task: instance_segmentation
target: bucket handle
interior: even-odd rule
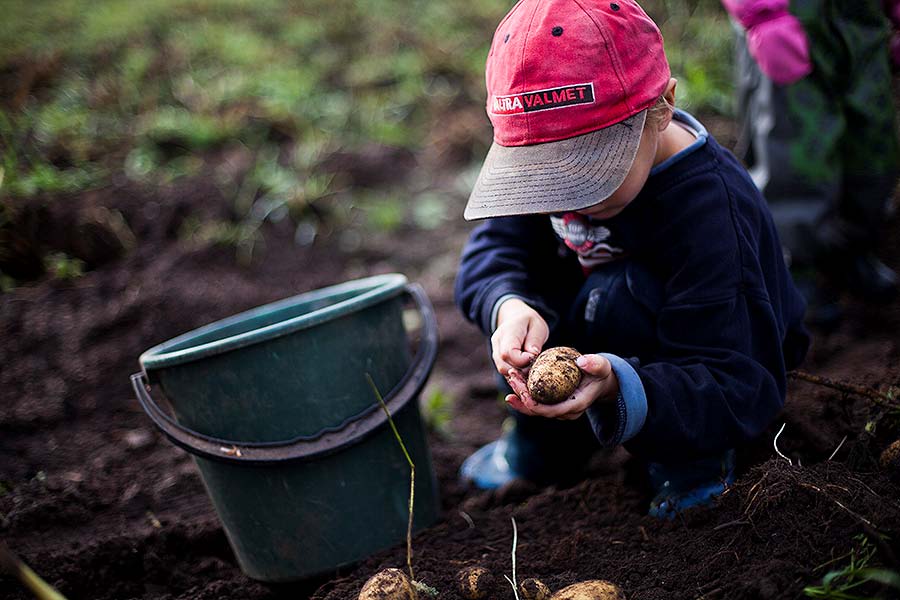
[[[144,372],[131,375],[131,382],[139,403],[154,423],[174,444],[199,457],[224,462],[246,464],[269,464],[316,458],[333,453],[360,440],[384,424],[388,419],[381,410],[377,410],[377,404],[333,428],[328,428],[313,436],[279,442],[249,443],[211,437],[177,423],[150,395],[150,388]],[[435,363],[438,343],[438,327],[433,308],[423,288],[417,283],[405,285],[405,290],[413,299],[423,321],[422,338],[409,368],[401,380],[383,399],[393,416],[420,393]]]

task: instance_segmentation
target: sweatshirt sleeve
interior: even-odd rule
[[[611,353],[599,353],[609,360],[613,371],[617,377],[619,384],[619,392],[616,399],[611,403],[594,404],[585,412],[597,439],[605,448],[621,444],[635,437],[643,427],[647,416],[648,404],[645,390],[636,370],[637,360],[629,361]]]
[[[520,216],[489,219],[474,229],[463,251],[455,284],[455,300],[463,315],[489,336],[492,332],[495,304],[504,297],[514,296],[521,298],[544,317],[552,329],[559,320],[559,315],[553,307],[554,299],[546,290],[563,291],[561,282],[574,280],[571,276],[565,277],[561,270],[574,273],[576,282],[579,278],[576,260],[573,270],[573,260],[562,256],[558,250],[559,245],[546,215]],[[559,276],[554,286],[547,280],[551,274]]]

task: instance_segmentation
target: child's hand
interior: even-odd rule
[[[540,404],[534,401],[529,394],[523,373],[515,369],[508,371],[507,380],[515,393],[506,396],[506,402],[520,412],[529,415],[568,420],[578,419],[594,402],[613,402],[619,392],[619,383],[609,361],[603,356],[596,354],[584,354],[575,361],[583,372],[582,380],[571,397],[563,402],[555,405]]]
[[[492,357],[499,374],[506,376],[511,368],[523,369],[529,366],[540,352],[549,335],[549,327],[541,315],[520,299],[511,298],[501,304],[497,317],[498,326],[491,338]]]

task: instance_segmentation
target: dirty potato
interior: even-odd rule
[[[460,570],[457,575],[457,584],[461,596],[467,600],[481,600],[489,597],[493,591],[495,579],[492,575],[486,568],[478,566],[470,566]]]
[[[520,582],[519,589],[520,597],[524,600],[550,600],[551,596],[550,589],[544,583],[537,579],[533,578],[529,578]]]
[[[590,580],[571,585],[555,593],[550,600],[625,600],[624,594],[618,586],[610,582],[602,580]]]
[[[891,471],[900,471],[900,438],[891,443],[880,455],[880,463],[883,469]]]
[[[543,404],[556,404],[564,401],[574,392],[581,380],[582,373],[574,360],[580,356],[579,351],[569,347],[554,347],[541,352],[531,366],[528,376],[527,383],[528,391],[536,402]]]
[[[410,580],[402,570],[395,568],[389,568],[381,571],[372,576],[364,585],[357,600],[417,600],[417,594],[413,585]]]

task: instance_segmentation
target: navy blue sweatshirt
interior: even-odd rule
[[[677,110],[675,118],[697,134],[697,142],[653,168],[643,190],[619,215],[600,221],[574,222],[578,215],[532,215],[489,219],[474,229],[463,252],[455,288],[456,302],[465,316],[490,336],[499,302],[511,296],[522,298],[546,319],[551,329],[550,345],[573,345],[582,352],[599,352],[610,359],[622,391],[615,403],[596,403],[586,413],[601,444],[625,444],[631,453],[664,463],[718,454],[755,437],[766,428],[784,404],[787,372],[803,360],[810,341],[802,323],[805,306],[785,267],[780,242],[764,200],[743,167],[688,114]]]

